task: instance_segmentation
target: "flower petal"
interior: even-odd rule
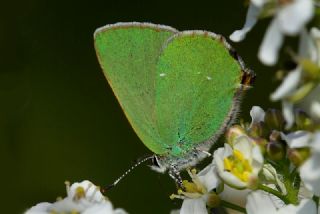
[[[236,138],[234,144],[233,149],[240,151],[244,156],[246,159],[251,160],[252,158],[252,151],[253,143],[251,139],[248,136],[244,135],[243,135]]]
[[[206,207],[205,201],[201,198],[197,198],[199,199],[185,199],[183,202],[180,212],[180,214],[206,214],[208,213]]]
[[[277,212],[277,208],[271,197],[266,193],[261,191],[255,191],[251,193],[250,193],[247,198],[246,210],[248,214],[266,214],[275,213]]]
[[[213,164],[209,164],[209,165],[199,172],[197,175],[199,178],[201,182],[206,188],[209,191],[213,190],[215,188],[219,185],[220,181],[220,180],[217,174],[216,173],[216,166]]]
[[[271,100],[276,101],[284,98],[291,95],[298,86],[299,83],[301,79],[302,73],[301,67],[297,67],[297,68],[289,73],[283,81],[281,85],[279,86],[275,92],[271,94]]]
[[[90,199],[91,202],[101,202],[105,200],[105,198],[99,190],[98,187],[93,184],[89,181],[87,180],[85,180],[81,182],[80,183],[76,182],[71,185],[69,194],[68,195],[69,197],[74,198],[74,197],[77,193],[77,189],[80,187],[84,189],[86,191],[85,196],[86,198]]]
[[[173,209],[175,210],[171,210],[170,213],[171,214],[180,214],[180,209]]]
[[[250,111],[250,115],[252,119],[250,127],[251,126],[253,125],[251,124],[262,122],[264,121],[265,113],[263,109],[259,106],[253,106],[251,110]]]
[[[283,36],[281,30],[280,32],[280,27],[277,21],[274,19],[269,26],[265,35],[262,43],[259,50],[258,56],[261,62],[265,64],[266,65],[273,65],[277,62],[278,56],[278,52],[283,42]]]
[[[319,186],[320,180],[320,170],[319,166],[320,160],[320,154],[313,154],[300,168],[300,173],[301,179],[304,183],[305,187],[316,195],[319,196],[320,196],[320,184]]]
[[[288,129],[291,128],[294,122],[294,118],[293,105],[292,103],[285,101],[283,101],[282,104],[282,109],[283,115],[286,121],[286,127],[284,128]]]
[[[261,7],[256,6],[258,5],[250,4],[247,14],[245,23],[242,29],[234,31],[229,37],[233,42],[239,42],[243,40],[246,36],[246,35],[253,27],[256,23],[258,19],[258,17],[261,11]]]
[[[102,204],[97,204],[93,206],[90,207],[81,213],[82,214],[113,214],[113,208],[111,204],[112,203],[106,203]]]
[[[320,131],[319,131],[315,133],[313,137],[313,141],[311,143],[311,147],[313,152],[315,152],[320,153]]]
[[[316,63],[320,66],[320,32],[319,28],[313,27],[310,32],[311,36],[312,37],[314,41],[314,45],[312,47],[311,45],[310,52],[314,55],[310,55],[313,57],[311,59]]]
[[[231,173],[226,171],[219,171],[219,175],[221,178],[225,183],[226,184],[233,188],[238,189],[245,189],[247,187],[247,183],[242,182],[242,181]]]
[[[251,3],[258,7],[260,7],[265,6],[263,5],[269,1],[267,0],[251,0]]]
[[[277,213],[280,214],[293,214],[291,213],[299,214],[312,213],[316,214],[317,212],[316,205],[313,200],[309,199],[304,199],[296,206],[292,204],[285,206],[279,209]]]
[[[311,105],[311,114],[317,117],[318,118],[320,118],[320,102],[313,102]]]
[[[52,204],[47,202],[44,202],[40,203],[32,207],[24,213],[27,214],[46,214],[48,213],[50,208]]]
[[[313,17],[314,11],[313,1],[311,0],[296,0],[286,6],[284,6],[279,12],[276,17],[276,19],[279,23],[282,32],[288,35],[295,35],[302,30],[302,29],[311,18]]]
[[[259,173],[263,166],[264,160],[263,155],[262,155],[260,147],[258,145],[254,145],[254,148],[253,146],[251,153],[252,151],[252,160],[251,164],[253,169],[254,174],[258,175],[257,174]]]
[[[219,194],[219,196],[222,200],[227,201],[231,203],[235,204],[239,206],[244,207],[246,203],[246,199],[248,194],[249,194],[250,190],[248,189],[240,190],[232,188],[227,185],[224,185],[223,191]]]
[[[295,132],[290,133],[286,135],[285,136],[282,132],[281,135],[282,139],[285,140],[290,148],[301,148],[310,146],[309,142],[310,142],[312,138],[312,134],[310,132],[304,131],[297,131]]]
[[[311,59],[312,62],[317,62],[318,58],[318,51],[316,47],[313,39],[307,31],[306,29],[303,29],[300,34],[298,51],[299,49],[298,55],[301,57]],[[312,33],[312,30],[311,31]]]

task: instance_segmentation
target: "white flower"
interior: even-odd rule
[[[206,207],[211,205],[212,202],[217,203],[218,198],[216,194],[211,191],[218,186],[219,182],[220,182],[216,174],[215,166],[212,163],[205,168],[197,174],[196,174],[194,170],[190,171],[189,169],[188,172],[193,182],[183,181],[185,191],[181,190],[178,191],[178,195],[173,194],[169,197],[172,199],[176,198],[183,199],[182,208],[181,206],[180,214],[207,214],[208,212]]]
[[[258,174],[262,168],[264,160],[260,150],[259,146],[254,143],[252,139],[245,135],[241,135],[233,141],[231,146],[225,143],[224,148],[217,149],[214,153],[214,162],[217,167],[218,174],[223,181],[230,186],[234,188],[240,189],[244,189],[253,185],[254,185],[257,180]]]
[[[246,210],[248,214],[317,214],[317,212],[316,205],[314,201],[310,199],[305,199],[301,200],[299,204],[296,206],[291,204],[289,205],[285,205],[278,199],[272,196],[265,192],[261,191],[255,191],[250,194],[249,195],[247,199]]]
[[[314,6],[312,0],[291,0],[284,3],[277,1],[274,2],[277,6],[273,9],[275,12],[274,18],[271,23],[268,29],[264,38],[258,54],[259,58],[264,64],[269,65],[273,65],[277,62],[278,56],[278,52],[283,42],[284,35],[297,35],[310,20],[313,16],[314,12]],[[234,32],[230,35],[230,39],[235,42],[238,42],[244,39],[246,35],[253,27],[256,23],[260,15],[264,10],[265,3],[270,2],[266,0],[251,0],[251,3],[249,7],[245,23],[243,28]]]
[[[125,210],[119,209],[113,209],[111,202],[104,197],[101,193],[98,187],[93,184],[89,181],[83,181],[80,183],[75,183],[70,187],[69,182],[66,183],[67,191],[67,197],[56,202],[52,203],[45,202],[37,204],[37,205],[27,210],[25,214],[34,214],[69,213],[94,214],[126,214]]]

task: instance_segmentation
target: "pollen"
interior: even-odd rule
[[[190,176],[192,179],[192,181],[184,180],[182,182],[184,189],[185,190],[179,189],[178,188],[177,194],[172,194],[169,196],[171,200],[175,199],[176,198],[181,199],[190,198],[192,199],[199,198],[205,194],[207,194],[207,190],[200,181],[197,175],[196,174],[197,171],[194,169],[190,170],[189,168],[187,171]]]
[[[244,156],[243,155],[240,151],[235,149],[233,152],[233,154],[235,157],[236,158],[242,161],[243,159],[244,161]]]
[[[193,193],[199,192],[201,191],[197,185],[195,183],[187,181],[188,180],[184,180],[183,183],[184,188],[185,186],[186,192]]]
[[[242,181],[245,182],[246,182],[249,180],[251,172],[252,172],[252,167],[249,162],[239,150],[234,150],[232,155],[228,157],[224,158],[224,169],[229,172],[231,173]]]
[[[78,187],[77,187],[75,192],[74,199],[75,200],[80,200],[81,198],[85,198],[86,194],[86,192],[84,188],[80,186]]]

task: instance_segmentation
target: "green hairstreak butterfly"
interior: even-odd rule
[[[223,36],[204,31],[184,31],[180,32],[171,27],[146,23],[131,22],[133,23],[117,23],[97,29],[94,36],[96,53],[103,71],[129,122],[141,140],[154,154],[157,164],[154,169],[161,172],[168,170],[171,176],[177,175],[182,169],[194,165],[207,156],[207,152],[221,134],[234,120],[239,107],[239,98],[254,77],[253,72],[246,68],[242,60],[227,42]]]

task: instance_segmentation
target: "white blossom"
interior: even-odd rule
[[[294,70],[290,71],[281,84],[271,95],[271,100],[276,101],[282,100],[282,109],[284,117],[286,121],[286,129],[291,128],[294,123],[294,103],[290,101],[291,97],[298,92],[302,82],[303,74],[303,69],[301,65],[298,65]],[[299,45],[299,57],[312,60],[310,61],[320,65],[319,50],[320,46],[320,31],[316,28],[312,28],[309,35],[305,30],[301,32],[300,40]],[[320,102],[320,100],[318,95],[320,91],[320,85],[318,88],[314,89],[314,91],[310,93],[310,96],[306,97],[309,99],[304,99],[302,103],[298,105],[307,111],[305,112],[310,112],[313,114],[314,109],[312,109],[313,100],[318,98]]]
[[[234,188],[240,189],[244,189],[251,186],[257,179],[259,173],[263,165],[264,159],[260,150],[259,146],[254,143],[252,139],[245,135],[241,135],[235,139],[232,145],[226,144],[225,143],[224,148],[217,149],[214,153],[214,162],[216,165],[218,174],[223,181],[230,186]]]
[[[212,163],[207,166],[203,170],[196,174],[192,169],[192,171],[188,170],[188,172],[193,182],[186,181],[182,181],[186,191],[180,190],[178,191],[178,195],[173,194],[169,197],[172,199],[176,198],[183,199],[182,206],[180,210],[180,214],[207,214],[207,207],[209,202],[213,198],[211,197],[218,198],[216,194],[211,191],[219,185],[220,181],[216,173],[215,167]]]
[[[314,14],[314,6],[312,0],[293,0],[283,3],[274,0],[276,7],[271,9],[275,11],[274,13],[274,17],[270,25],[267,30],[263,40],[258,54],[259,58],[264,64],[269,65],[273,65],[277,62],[279,49],[280,49],[284,39],[284,35],[296,35],[301,32],[304,27],[310,20]],[[230,39],[235,42],[238,42],[243,40],[248,32],[253,28],[259,18],[260,14],[268,9],[264,7],[268,1],[264,0],[252,0],[249,7],[245,23],[242,29],[234,32],[230,35]]]
[[[31,208],[24,213],[26,214],[35,214],[68,213],[94,214],[127,214],[123,209],[114,209],[110,201],[102,195],[98,187],[93,184],[89,181],[83,181],[80,183],[74,183],[70,188],[69,183],[66,184],[67,188],[67,196],[64,198],[53,203],[43,202],[36,205]]]

